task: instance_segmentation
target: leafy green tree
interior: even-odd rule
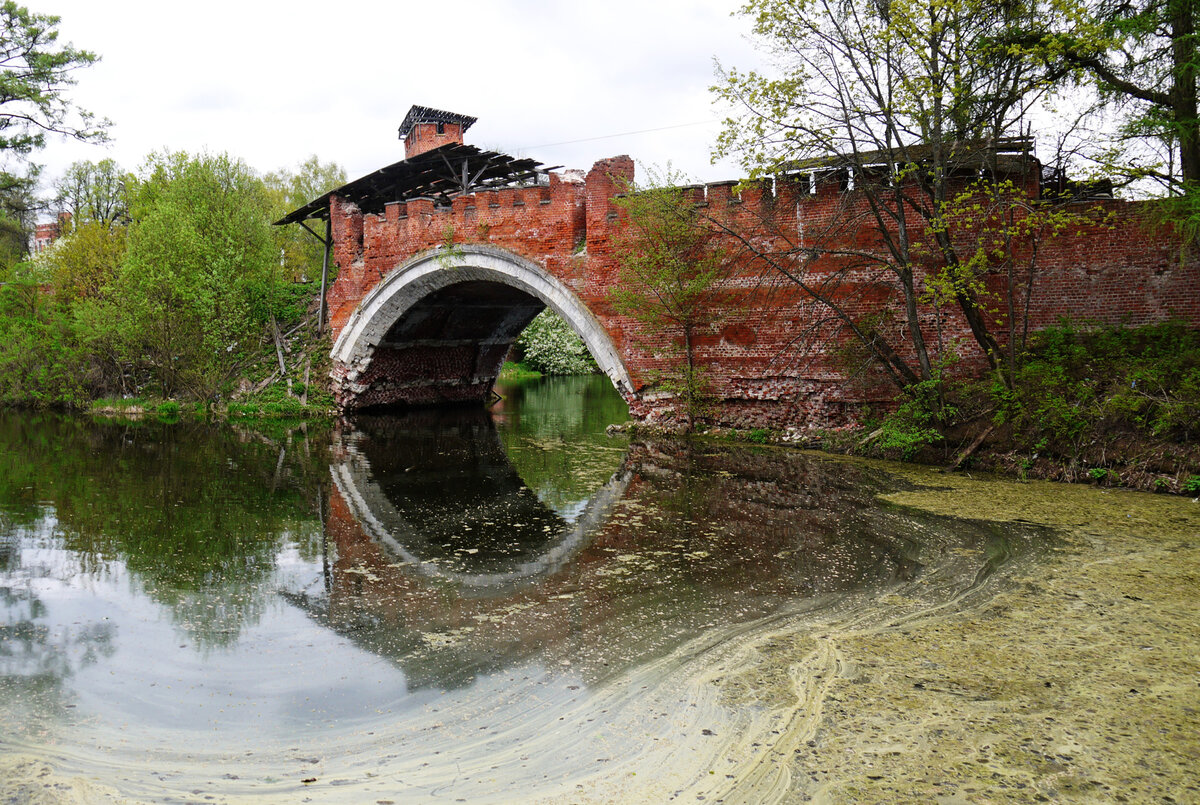
[[[1200,4],[1197,0],[1080,0],[1064,7],[1072,12],[1053,16],[1039,27],[1014,37],[1014,41],[1032,42],[1063,68],[1062,75],[1090,82],[1098,91],[1101,110],[1116,110],[1120,119],[1119,135],[1124,142],[1141,140],[1155,145],[1164,158],[1147,166],[1137,153],[1121,155],[1111,168],[1134,178],[1149,176],[1165,188],[1168,196],[1157,204],[1160,219],[1177,227],[1189,246],[1200,242],[1200,49],[1197,34],[1197,20]]]
[[[345,170],[335,163],[322,163],[314,154],[294,169],[283,169],[266,174],[264,178],[271,200],[271,216],[274,221],[347,182]],[[324,231],[310,232],[298,225],[274,228],[277,254],[282,254],[283,275],[289,279],[294,280],[319,278],[324,254],[324,246],[314,234],[324,238]]]
[[[86,399],[87,359],[76,338],[70,317],[62,306],[46,299],[34,283],[9,283],[0,286],[0,405],[18,405],[37,408],[78,406]]]
[[[716,304],[729,278],[734,263],[719,234],[685,189],[678,187],[680,177],[669,170],[662,176],[653,176],[651,186],[643,188],[630,187],[618,201],[628,221],[616,248],[621,265],[618,282],[609,292],[616,309],[640,322],[647,329],[646,345],[672,366],[661,378],[666,388],[680,396],[685,426],[690,428],[703,412],[708,391],[706,379],[696,353],[696,339],[716,322],[721,308]]]
[[[94,53],[58,43],[58,16],[35,13],[10,0],[0,4],[0,157],[7,159],[0,171],[0,210],[9,224],[22,226],[20,238],[3,238],[12,242],[27,242],[33,223],[32,195],[38,179],[38,167],[26,164],[30,155],[45,146],[47,134],[57,134],[83,141],[104,140],[107,123],[75,105],[68,96],[68,91],[75,83],[74,73],[93,64],[99,59]],[[26,165],[19,171],[13,163]]]
[[[1024,48],[1041,57],[1057,80],[1068,82],[1088,81],[1096,87],[1102,104],[1117,107],[1123,115],[1121,134],[1128,137],[1157,139],[1171,151],[1167,167],[1141,170],[1178,189],[1200,182],[1200,120],[1197,101],[1200,78],[1200,51],[1197,40],[1198,0],[1079,0],[1046,7],[1045,12],[1018,25],[1001,40],[1013,50]]]
[[[0,282],[16,280],[21,273],[20,264],[24,262],[28,252],[28,239],[29,227],[19,218],[14,218],[6,211],[0,209]]]
[[[59,46],[57,29],[60,17],[31,12],[26,8],[10,0],[0,5],[0,68],[4,72],[0,84],[0,152],[24,156],[44,147],[46,134],[56,133],[84,141],[96,141],[104,138],[107,122],[98,120],[90,113],[77,107],[67,96],[67,90],[75,84],[74,73],[99,61],[96,55],[68,44]]]
[[[14,177],[0,170],[0,281],[33,279],[28,270],[33,267],[24,263],[29,255],[29,245],[35,228],[39,203],[33,194],[38,173],[36,169],[31,169],[26,177]]]
[[[125,224],[129,223],[129,189],[136,184],[136,178],[123,171],[112,159],[104,159],[97,163],[79,161],[72,164],[55,184],[55,205],[62,212],[70,213],[72,225],[79,226],[88,222],[99,222],[105,225]]]
[[[259,326],[270,318],[276,260],[269,221],[270,200],[262,182],[245,164],[226,155],[191,156],[182,152],[153,155],[133,198],[127,252],[115,279],[112,312],[128,358],[144,366],[165,397],[185,391],[200,397],[212,397],[235,372],[239,358],[256,342]]]
[[[588,374],[597,371],[597,366],[582,339],[565,320],[550,308],[546,308],[534,319],[518,337],[517,344],[521,347],[523,355],[522,361],[531,368],[545,375],[569,375]]]
[[[973,237],[963,237],[964,218],[977,229],[984,208],[991,235],[1008,242],[1047,231],[1046,226],[1015,223],[1030,210],[1017,210],[1009,182],[1026,187],[1038,181],[1027,139],[1020,136],[1023,117],[1056,86],[1056,78],[1029,48],[1010,48],[1003,43],[1008,32],[1032,24],[1041,11],[1036,2],[990,3],[985,0],[904,0],[867,4],[817,0],[750,0],[741,11],[754,19],[756,34],[775,62],[773,74],[722,69],[715,93],[735,108],[717,144],[716,155],[738,155],[751,177],[789,176],[793,181],[838,182],[850,193],[837,215],[800,224],[799,232],[774,232],[768,248],[750,234],[731,232],[765,264],[809,294],[815,302],[814,328],[824,331],[837,324],[901,390],[930,397],[934,406],[941,406],[941,374],[955,348],[927,330],[931,315],[952,304],[968,327],[978,353],[1003,377],[1006,352],[993,330],[992,303],[978,278],[1018,252],[998,257],[990,246],[981,252]],[[888,288],[896,309],[862,315],[863,294]],[[983,184],[971,182],[970,176],[988,177]]]
[[[45,271],[59,301],[69,304],[86,299],[103,299],[107,294],[125,255],[126,241],[126,227],[91,218],[75,226],[41,256]]]

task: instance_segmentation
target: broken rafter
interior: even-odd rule
[[[335,195],[355,204],[365,212],[378,213],[389,203],[425,198],[448,203],[455,197],[483,188],[490,189],[527,184],[555,168],[543,168],[540,162],[526,158],[518,158],[461,144],[449,144],[376,171],[326,194],[293,211],[275,223],[281,225],[317,218],[328,219],[330,199]]]

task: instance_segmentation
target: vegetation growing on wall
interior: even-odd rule
[[[626,214],[626,229],[615,245],[620,263],[619,281],[609,292],[616,309],[638,321],[645,328],[639,345],[663,361],[664,369],[658,373],[657,385],[680,399],[680,416],[685,427],[690,428],[705,412],[710,394],[704,368],[697,360],[696,340],[730,312],[718,303],[734,264],[732,255],[697,203],[680,187],[682,178],[668,171],[664,176],[652,175],[650,187],[628,187],[617,203]]]

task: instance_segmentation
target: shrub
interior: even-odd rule
[[[1007,399],[995,394],[999,419],[1013,424],[1025,447],[1041,442],[1063,453],[1076,454],[1085,439],[1107,429],[1129,429],[1153,437],[1184,441],[1194,438],[1200,418],[1200,333],[1179,322],[1171,322],[1139,328],[1108,327],[1087,331],[1066,323],[1039,333]]]
[[[957,416],[957,410],[940,399],[941,384],[937,379],[914,384],[907,389],[909,396],[895,411],[884,418],[876,445],[884,453],[907,461],[913,459],[923,448],[942,441],[941,424]]]
[[[85,382],[90,356],[80,347],[71,316],[66,309],[45,299],[34,285],[8,284],[0,287],[0,403],[34,407],[82,407],[89,397]]]
[[[597,371],[597,366],[583,341],[565,321],[551,309],[547,308],[541,312],[519,336],[516,342],[524,351],[523,363],[532,369],[547,375],[562,375],[589,374]]]

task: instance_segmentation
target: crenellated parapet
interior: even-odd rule
[[[634,190],[635,166],[629,155],[602,159],[585,171],[543,172],[535,164],[461,145],[461,130],[472,119],[424,109],[415,121],[414,157],[340,188],[292,214],[284,223],[329,214],[337,278],[327,293],[334,350],[334,392],[344,408],[401,403],[430,404],[487,399],[500,364],[522,328],[545,306],[557,310],[578,331],[637,417],[669,417],[678,400],[662,380],[678,367],[683,343],[678,331],[655,329],[619,311],[611,293],[624,279],[619,253],[630,223],[621,196]],[[694,354],[716,401],[712,416],[732,427],[837,425],[853,421],[866,404],[889,404],[896,393],[878,368],[847,371],[853,347],[844,319],[835,320],[813,289],[837,303],[851,320],[869,322],[905,349],[903,301],[886,269],[886,245],[864,183],[904,181],[900,173],[819,168],[764,181],[721,181],[678,188],[732,257],[709,315],[691,336]],[[997,300],[1014,277],[1023,289],[1029,329],[1051,326],[1065,316],[1088,322],[1146,324],[1177,317],[1200,327],[1200,262],[1169,232],[1149,226],[1148,205],[1109,199],[1083,201],[1073,209],[1091,211],[1065,230],[1038,243],[1036,257],[1018,278],[997,267],[982,271],[978,286]],[[955,307],[926,305],[917,323],[926,338],[939,344],[970,343],[971,330]],[[938,266],[936,252],[916,248],[912,271],[915,290],[923,293]],[[1012,176],[1015,188],[1036,203],[1041,172],[1023,162]],[[999,302],[988,309],[988,325],[1003,343],[1009,327]],[[969,189],[979,171],[955,177],[955,189]],[[499,160],[509,173],[488,181],[486,171]],[[956,365],[961,372],[979,369],[969,358]],[[910,237],[932,237],[918,222]],[[437,174],[443,164],[472,169]]]
[[[438,247],[450,249],[465,244],[499,246],[567,276],[575,275],[575,284],[585,284],[580,271],[571,268],[585,241],[587,187],[584,179],[578,172],[551,173],[543,184],[483,190],[455,197],[449,205],[426,197],[386,204],[382,213],[364,215],[356,205],[334,196],[330,205],[335,245],[333,255],[340,274],[330,293],[331,327],[336,337],[359,301],[393,269],[414,256]]]

